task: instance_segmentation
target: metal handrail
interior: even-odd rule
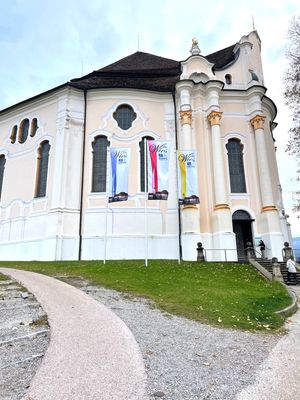
[[[236,251],[236,248],[228,249],[215,249],[217,248],[211,249],[206,249],[205,247],[204,252],[205,260],[207,260],[207,252],[210,251],[222,251],[224,252],[225,260],[226,262],[227,260],[227,252],[230,251]]]

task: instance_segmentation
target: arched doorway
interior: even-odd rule
[[[247,247],[246,243],[249,241],[253,244],[252,221],[254,221],[249,214],[249,213],[243,210],[238,210],[233,213],[232,217],[233,227],[233,231],[236,236],[236,240],[237,252],[238,258],[242,258],[246,256],[245,248]]]

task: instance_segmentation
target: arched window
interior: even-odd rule
[[[139,143],[140,151],[140,188],[141,192],[145,192],[145,149],[144,140],[153,140],[155,139],[149,136],[144,136]],[[147,160],[146,158],[146,162],[147,164]]]
[[[2,188],[3,184],[4,172],[6,160],[4,155],[0,155],[0,198],[1,200]]]
[[[226,74],[225,77],[225,81],[227,85],[231,85],[232,83],[232,76],[230,74]]]
[[[26,140],[28,136],[29,126],[29,121],[26,117],[21,123],[19,129],[18,139],[19,143],[24,143]]]
[[[240,220],[244,220],[253,221],[253,220],[249,214],[249,213],[243,210],[238,210],[233,213],[232,218],[235,221]]]
[[[16,124],[15,127],[14,125],[11,132],[10,139],[12,144],[16,142],[17,133],[18,127]]]
[[[93,153],[93,160],[92,183],[92,192],[106,192],[106,186],[107,164],[107,149],[110,144],[106,136],[97,136],[92,143]]]
[[[32,137],[34,137],[38,128],[37,119],[38,118],[33,118],[31,122],[30,135]]]
[[[231,192],[234,193],[245,193],[246,191],[245,177],[244,173],[243,156],[243,146],[238,139],[230,139],[227,144],[226,147],[228,151],[228,158],[230,178]]]
[[[48,141],[45,141],[40,144],[38,151],[37,166],[36,184],[35,197],[43,197],[46,195],[47,183],[48,168],[49,156],[50,147],[51,147]]]
[[[114,118],[117,122],[119,127],[124,130],[128,130],[132,125],[133,121],[136,119],[137,115],[131,106],[124,104],[119,106],[118,106],[116,110],[113,115]]]

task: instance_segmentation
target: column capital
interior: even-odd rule
[[[218,111],[213,111],[207,116],[209,123],[210,121],[211,126],[218,125],[220,125],[220,121],[223,113]]]
[[[263,129],[264,124],[266,117],[262,115],[256,115],[255,117],[250,120],[250,122],[253,126],[255,130],[259,129]]]
[[[184,111],[180,111],[181,125],[182,125],[186,124],[191,125],[192,119],[192,110],[188,110]]]

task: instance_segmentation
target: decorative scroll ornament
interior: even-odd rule
[[[266,117],[261,115],[256,115],[255,117],[250,120],[250,122],[254,127],[255,130],[259,129],[263,129],[264,124]]]
[[[192,110],[189,110],[185,111],[180,111],[181,125],[182,125],[186,124],[191,125],[192,119]]]
[[[208,116],[208,121],[210,122],[211,126],[218,125],[220,125],[220,121],[222,117],[222,112],[214,111],[212,111]]]

